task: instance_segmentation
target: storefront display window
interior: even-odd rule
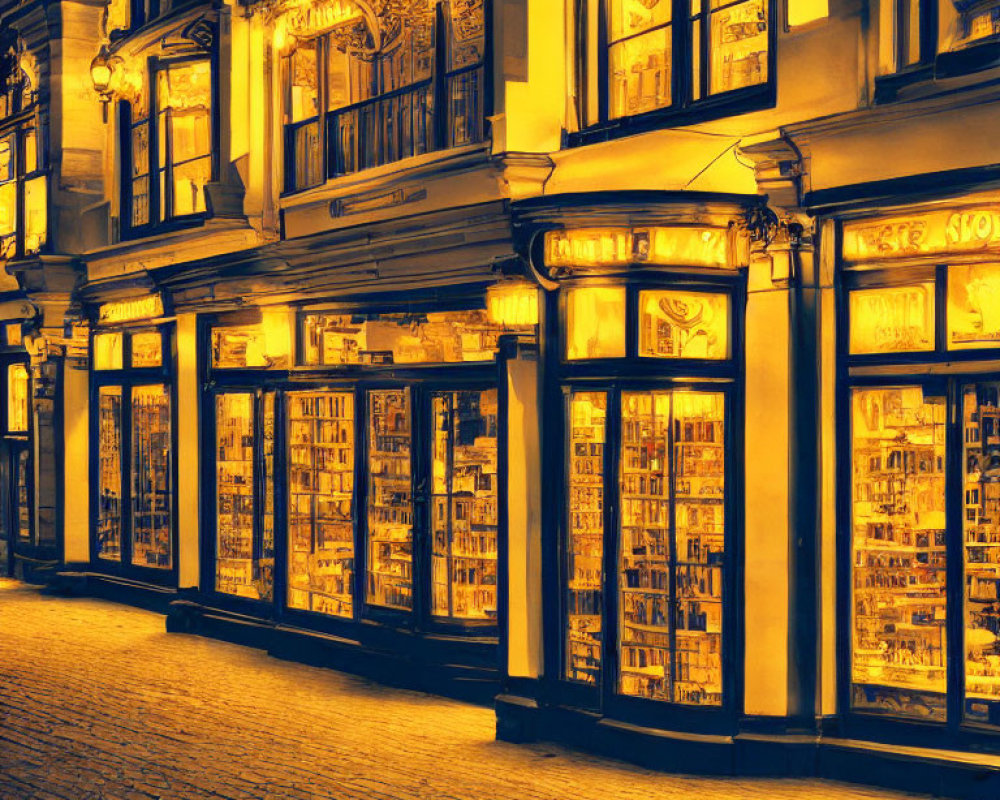
[[[930,351],[935,347],[935,283],[920,283],[912,286],[859,289],[850,292],[850,353],[861,354]]]
[[[23,364],[12,364],[8,366],[7,385],[8,396],[7,411],[7,428],[9,433],[29,432],[29,376],[27,366]]]
[[[566,290],[566,359],[571,360],[624,357],[626,353],[626,287],[583,287]]]
[[[947,291],[947,321],[949,349],[963,349],[1000,347],[1000,264],[975,264],[971,265],[953,265],[948,268]]]
[[[171,433],[169,391],[165,385],[134,386],[131,398],[131,430],[132,446],[131,469],[132,543],[132,563],[138,565],[163,568],[171,567],[171,485],[170,441]]]
[[[98,507],[96,537],[97,554],[100,558],[118,561],[121,556],[122,506],[121,465],[122,407],[122,387],[100,387],[98,394]]]
[[[119,370],[123,368],[123,352],[124,334],[120,332],[96,334],[93,338],[93,358],[95,370]]]
[[[639,291],[639,356],[669,358],[697,358],[724,359],[729,357],[729,295],[667,290]]]

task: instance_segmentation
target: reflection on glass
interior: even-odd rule
[[[121,560],[122,511],[122,468],[121,464],[122,390],[118,385],[98,389],[98,504],[96,526],[96,546],[99,559]]]
[[[566,358],[570,360],[625,357],[626,352],[625,332],[626,292],[624,287],[583,287],[566,290]]]
[[[133,333],[130,338],[131,350],[131,366],[137,368],[162,366],[162,335],[157,331]]]
[[[624,694],[688,704],[717,705],[722,703],[722,663],[721,659],[725,473],[724,440],[724,400],[721,394],[662,392],[623,392],[622,401],[620,598],[620,691]]]
[[[262,368],[273,369],[282,369],[287,367],[290,360],[291,340],[287,315],[282,311],[265,311],[263,320],[260,324],[241,326],[216,326],[211,329],[212,366],[216,369]]]
[[[119,332],[111,333],[96,334],[93,338],[93,348],[94,368],[98,370],[117,370],[123,368],[123,334]]]
[[[668,290],[664,291],[639,291],[639,355],[666,358],[693,358],[724,359],[729,357],[728,337],[729,325],[729,296],[724,294]]]
[[[447,363],[495,360],[499,336],[509,332],[533,330],[533,326],[506,326],[491,322],[485,310],[469,310],[444,312],[383,314],[307,314],[304,319],[304,364],[311,365],[418,363]]]
[[[432,481],[432,614],[460,619],[497,619],[497,389],[441,393],[433,396]]]
[[[256,539],[254,521],[254,456],[255,444],[254,396],[249,393],[227,393],[216,396],[215,422],[216,426],[216,591],[250,599],[267,599],[272,590],[273,551],[266,562],[263,542]]]
[[[948,348],[953,349],[1000,347],[1000,264],[951,265],[948,269],[947,299]]]
[[[671,18],[671,0],[610,0],[608,12],[610,40],[615,41],[641,33],[670,22]]]
[[[413,511],[411,476],[411,418],[409,389],[369,391],[368,448],[368,488],[367,509],[368,531],[367,598],[369,604],[403,610],[413,609],[412,563]]]
[[[171,436],[169,391],[165,385],[135,386],[131,394],[131,423],[132,453],[131,467],[132,563],[139,566],[161,568],[170,568],[172,564],[171,531]]]
[[[928,351],[934,349],[935,296],[933,283],[923,283],[912,286],[852,290],[850,294],[849,306],[850,322],[850,353],[855,354],[890,353],[913,351]]]
[[[609,45],[609,114],[612,119],[634,115],[671,105],[672,50],[671,43],[672,26],[667,26]]]
[[[565,676],[569,679],[596,685],[600,676],[603,602],[604,476],[607,411],[607,395],[602,392],[581,392],[570,395],[568,402],[568,475],[566,565],[566,605]]]
[[[288,452],[289,530],[288,607],[348,618],[353,615],[354,544],[353,502],[354,448],[354,397],[351,392],[291,392],[288,397]]]
[[[7,424],[8,432],[27,432],[29,427],[29,373],[25,364],[10,364],[8,368],[8,398],[7,409],[8,413]]]
[[[963,476],[964,508],[963,516],[965,583],[965,716],[967,720],[1000,725],[1000,383],[982,383],[968,386],[963,391],[964,472]]]
[[[259,548],[255,546],[255,555],[259,554],[255,570],[256,582],[261,599],[269,601],[273,599],[275,552],[275,505],[276,411],[276,391],[264,391],[262,398],[262,416],[261,447],[263,459],[263,487],[260,543]]]
[[[719,8],[715,6],[723,4],[714,2],[710,15],[710,93],[715,94],[764,83],[768,80],[768,50],[767,7],[764,0],[749,0]]]
[[[852,600],[852,706],[891,715],[941,720],[945,717],[946,659],[945,445],[946,405],[944,397],[925,396],[921,386],[853,390],[852,404],[853,467],[852,510],[853,595]]]

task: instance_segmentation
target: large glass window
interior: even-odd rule
[[[160,358],[150,364],[150,352],[162,353],[164,332],[157,329],[131,332],[118,331],[95,334],[92,340],[93,375],[96,382],[96,503],[94,549],[97,559],[126,566],[165,570],[173,569],[173,467],[171,391],[164,379],[167,367]]]
[[[393,22],[382,22],[376,31],[357,19],[324,33],[304,31],[283,61],[286,166],[285,191],[297,191],[320,183],[326,178],[355,172],[439,149],[482,141],[486,111],[484,84],[485,21],[483,0],[432,0]],[[444,31],[443,42],[437,32]]]
[[[162,62],[151,73],[151,91],[139,89],[128,104],[122,104],[122,123],[129,145],[123,154],[123,220],[125,229],[137,234],[169,221],[198,217],[206,212],[205,188],[213,176],[212,74],[209,59]]]
[[[15,75],[0,76],[0,87],[8,86],[6,90],[0,88],[0,261],[39,252],[47,239],[48,208],[47,203],[47,180],[44,160],[45,148],[39,145],[39,131],[33,120],[24,121],[22,112],[28,111],[36,100],[25,72],[15,67]],[[19,122],[5,125],[5,117],[19,114]]]
[[[769,81],[770,33],[770,7],[767,0],[582,0],[576,4],[578,19],[578,50],[582,54],[578,85],[580,119],[583,127],[666,108],[681,108],[716,95],[765,84]],[[598,45],[602,28],[607,44],[603,53]],[[606,73],[606,91],[598,75]]]

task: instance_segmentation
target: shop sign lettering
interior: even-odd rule
[[[648,264],[674,266],[696,266],[716,268],[725,268],[730,265],[727,228],[677,226],[673,227],[659,226],[638,228],[589,228],[547,232],[545,236],[545,263],[548,268],[586,268],[627,266],[631,264]]]
[[[154,318],[163,315],[163,304],[159,295],[150,295],[142,297],[111,302],[102,304],[99,309],[99,324],[105,324],[119,323],[134,320]]]
[[[1000,207],[974,207],[954,210],[944,210],[903,218],[889,218],[846,223],[844,227],[843,246],[843,257],[849,261],[879,260],[889,258],[972,251],[1000,247]]]

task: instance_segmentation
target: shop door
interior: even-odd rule
[[[366,398],[367,418],[365,427],[367,464],[366,489],[366,604],[373,608],[415,613],[432,624],[489,627],[496,625],[499,470],[498,465],[498,392],[494,385],[456,388],[400,388],[368,390]]]
[[[12,558],[14,546],[14,532],[16,528],[14,522],[14,483],[11,477],[16,473],[12,465],[11,450],[9,445],[3,449],[5,457],[0,461],[0,576],[11,576],[13,567]]]

